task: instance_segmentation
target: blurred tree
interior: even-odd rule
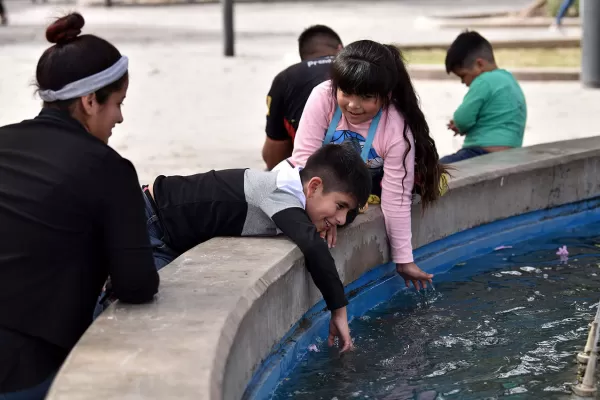
[[[562,0],[548,0],[546,6],[546,11],[547,15],[552,17],[556,17],[562,2]],[[575,0],[573,5],[569,9],[566,16],[575,17],[579,17],[579,0]]]
[[[532,3],[519,12],[518,11],[518,16],[521,17],[530,17],[540,15],[543,13],[543,8],[546,6],[547,0],[534,0]]]
[[[561,4],[563,0],[533,0],[532,3],[519,12],[518,11],[518,16],[523,17],[529,17],[546,15],[547,16],[556,17]],[[579,0],[575,0],[575,2],[566,15],[570,16],[579,16]],[[594,1],[599,1],[597,0],[591,0]]]

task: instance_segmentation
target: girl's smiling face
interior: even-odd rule
[[[337,103],[346,119],[352,124],[357,125],[369,121],[374,118],[383,105],[382,100],[376,95],[363,95],[365,96],[347,94],[338,87],[336,94]]]

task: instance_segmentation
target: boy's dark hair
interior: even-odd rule
[[[338,89],[348,94],[361,96],[374,95],[383,101],[383,107],[393,106],[403,117],[405,122],[402,128],[402,135],[407,147],[402,160],[405,172],[402,182],[403,186],[408,172],[407,159],[409,152],[413,147],[409,136],[411,132],[414,139],[415,163],[415,179],[419,184],[423,210],[440,197],[440,183],[441,175],[447,172],[447,168],[439,162],[439,157],[435,143],[430,134],[429,127],[419,104],[419,100],[413,87],[412,82],[401,53],[398,48],[392,45],[385,45],[369,40],[361,40],[350,44],[339,52],[333,64],[331,73],[332,81],[332,96],[335,102]]]
[[[324,25],[315,25],[304,30],[298,39],[300,56],[302,60],[304,60],[317,53],[325,49],[337,50],[342,43],[341,39],[337,33],[332,29]]]
[[[349,194],[353,196],[357,202],[358,207],[362,207],[366,203],[371,192],[372,184],[371,174],[366,164],[362,159],[354,144],[350,142],[345,142],[341,144],[329,144],[324,146],[319,149],[308,158],[306,165],[300,172],[300,176],[303,184],[307,182],[314,177],[318,177],[322,179],[323,183],[323,190],[325,193],[334,192],[340,192]]]
[[[478,32],[466,30],[457,37],[448,49],[445,60],[445,66],[448,74],[456,69],[472,67],[478,57],[490,62],[495,62],[492,45],[482,36]]]

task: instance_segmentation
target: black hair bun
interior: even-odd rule
[[[80,34],[85,22],[84,18],[81,14],[74,12],[58,19],[47,28],[46,33],[46,38],[50,43],[65,44],[75,39]]]

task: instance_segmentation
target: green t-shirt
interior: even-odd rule
[[[463,147],[473,147],[477,146],[484,147],[497,146],[522,147],[524,133],[527,115],[527,110],[525,97],[518,83],[511,73],[503,69],[497,69],[488,72],[484,72],[473,80],[460,106],[455,112],[453,117],[455,125],[461,132],[466,134]]]

